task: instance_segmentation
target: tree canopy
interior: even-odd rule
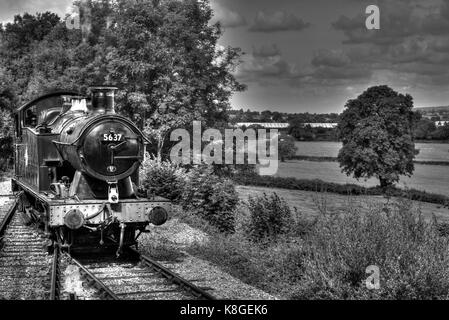
[[[232,72],[239,62],[240,49],[218,46],[218,40],[222,33],[220,24],[209,24],[213,13],[208,0],[201,1],[191,0],[146,0],[138,1],[118,0],[84,1],[74,1],[75,19],[79,19],[79,24],[67,25],[65,17],[61,18],[50,12],[19,15],[11,22],[1,28],[0,55],[1,76],[8,77],[9,88],[0,94],[0,104],[10,107],[11,101],[22,103],[52,90],[69,89],[85,94],[90,85],[107,84],[117,86],[120,90],[117,97],[117,110],[135,121],[141,129],[152,127],[147,132],[159,145],[166,136],[166,130],[182,126],[194,120],[203,120],[206,126],[220,127],[228,122],[227,111],[231,108],[229,100],[233,92],[244,90],[244,86],[237,82]]]
[[[38,94],[55,89],[74,89],[84,93],[90,84],[109,84],[117,86],[122,90],[118,98],[118,109],[131,117],[143,128],[146,120],[157,110],[161,113],[175,113],[180,109],[196,110],[208,122],[226,121],[226,111],[230,108],[229,99],[233,92],[245,89],[232,75],[232,71],[239,61],[240,49],[219,47],[217,42],[222,32],[219,24],[209,25],[212,13],[208,1],[180,0],[143,1],[109,0],[95,1],[74,1],[74,6],[80,13],[81,28],[67,28],[65,22],[51,12],[33,15],[27,14],[16,16],[13,22],[6,24],[1,34],[0,57],[2,65],[10,71],[17,86],[17,95],[21,101],[28,100]]]
[[[413,160],[415,155],[415,148],[413,134],[413,127],[418,117],[412,110],[414,101],[410,95],[404,95],[396,92],[388,86],[376,86],[368,89],[356,99],[347,102],[338,127],[339,137],[344,145],[337,156],[344,173],[351,174],[356,178],[368,178],[375,177],[379,179],[382,188],[398,181],[401,175],[411,176],[414,170]]]

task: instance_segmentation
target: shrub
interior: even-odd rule
[[[190,247],[189,251],[220,265],[228,272],[248,283],[287,299],[449,299],[449,237],[447,237],[447,224],[435,221],[426,222],[410,200],[405,199],[386,206],[370,206],[368,210],[365,205],[349,203],[346,212],[330,212],[326,205],[321,206],[321,214],[313,220],[304,224],[304,232],[297,236],[294,231],[287,236],[280,237],[275,241],[269,241],[261,245],[249,239],[244,226],[231,235],[216,233],[210,233],[209,241]],[[365,273],[367,267],[373,265],[378,266],[380,271],[380,290],[368,290],[365,281],[369,275]],[[302,224],[297,221],[294,225]]]
[[[306,299],[356,299],[370,298],[393,299],[447,299],[449,295],[449,239],[440,236],[436,224],[424,221],[420,212],[413,209],[410,202],[402,201],[390,210],[374,209],[365,214],[356,211],[352,213],[327,215],[322,215],[305,240],[306,244],[299,249],[297,255],[302,268],[301,280],[293,294],[293,298]],[[366,288],[365,281],[368,276],[365,271],[369,265],[377,265],[380,270],[380,290],[370,290]]]
[[[186,177],[186,170],[167,160],[163,161],[159,161],[153,157],[147,156],[143,163],[141,168],[142,186],[146,189],[149,194],[164,197],[175,202],[179,201],[182,197],[183,189]]]
[[[280,235],[288,233],[291,229],[294,221],[291,210],[287,203],[275,193],[268,197],[264,192],[263,196],[254,198],[250,196],[248,200],[248,206],[250,214],[250,219],[246,226],[245,225],[246,233],[250,239],[257,241],[266,240],[276,240]]]
[[[184,187],[184,191],[182,195],[182,203],[183,209],[191,211],[206,220],[213,226],[224,232],[234,232],[235,224],[235,211],[238,201],[238,195],[232,181],[222,178],[213,174],[211,167],[202,166],[194,168],[188,173]]]
[[[292,136],[284,134],[282,134],[279,138],[279,144],[278,148],[279,156],[282,162],[286,161],[285,160],[285,159],[289,159],[294,156],[295,156],[296,153],[298,148],[295,145],[295,140]]]

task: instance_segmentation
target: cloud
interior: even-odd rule
[[[419,33],[419,26],[417,23],[419,16],[417,16],[417,8],[404,1],[398,0],[394,1],[381,1],[380,10],[380,30],[367,30],[365,24],[367,15],[360,14],[351,18],[342,16],[331,25],[336,29],[342,31],[346,37],[344,43],[349,44],[374,43],[380,45],[389,45],[397,43],[406,37]]]
[[[351,85],[355,80],[359,84],[371,81],[372,72],[366,63],[359,63],[353,64],[348,53],[342,50],[320,50],[316,52],[314,58],[310,67],[305,67],[301,69],[295,63],[291,63],[285,60],[277,46],[274,44],[253,48],[252,54],[247,55],[235,74],[238,79],[247,83],[257,83],[262,86],[283,85],[299,89],[312,90],[317,87],[338,87]]]
[[[72,4],[73,0],[2,0],[0,3],[0,21],[9,22],[13,21],[14,16],[18,14],[22,14],[26,12],[33,14],[37,12],[44,12],[49,11],[57,13],[62,18],[71,4]]]
[[[259,11],[256,16],[252,26],[249,29],[249,31],[256,32],[272,32],[302,30],[310,26],[310,23],[305,23],[302,19],[297,17],[292,13],[287,13],[284,11],[280,11],[273,13],[269,14],[261,11]]]
[[[271,44],[273,45],[263,45],[259,48],[253,47],[253,56],[256,57],[263,58],[267,57],[280,56],[281,54],[279,49],[276,44]]]
[[[383,82],[393,84],[407,85],[426,90],[434,91],[438,88],[444,90],[449,84],[449,37],[449,0],[434,2],[429,6],[425,8],[416,1],[395,0],[391,1],[379,0],[381,11],[381,21],[380,30],[366,30],[365,25],[365,16],[359,15],[350,18],[343,15],[331,25],[344,33],[345,54],[350,59],[350,68],[354,68],[354,81],[357,76],[357,69],[362,70],[367,68],[371,71],[373,83]],[[324,51],[315,55],[311,65],[317,67],[314,77],[328,77],[341,76],[338,66],[344,64],[341,55],[334,52]],[[333,70],[328,67],[338,68]]]
[[[438,13],[431,14],[424,18],[422,25],[422,29],[423,33],[434,35],[449,35],[449,1],[445,1],[441,7]]]
[[[244,57],[244,60],[237,70],[235,75],[240,80],[246,82],[251,82],[266,83],[275,81],[276,82],[296,76],[297,73],[296,66],[289,63],[284,59],[280,51],[276,45],[265,45],[258,48],[253,48],[253,53]]]
[[[321,66],[338,67],[344,67],[350,64],[350,59],[343,50],[332,50],[322,49],[315,53],[311,64],[317,67]]]
[[[247,25],[246,19],[239,13],[230,9],[226,8],[221,5],[217,3],[213,5],[214,15],[211,21],[213,23],[219,22],[223,27],[229,28],[233,28]]]

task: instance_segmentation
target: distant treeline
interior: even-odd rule
[[[449,140],[449,124],[442,126],[437,127],[434,121],[426,118],[422,118],[417,124],[414,131],[416,139],[423,140]]]
[[[433,107],[421,108],[417,108],[417,110],[422,116],[427,118],[433,121],[449,120],[449,106],[444,106],[440,107]]]
[[[233,121],[238,122],[272,122],[305,123],[335,123],[339,121],[339,114],[335,113],[324,114],[298,113],[284,113],[275,111],[273,112],[268,110],[260,112],[256,111],[246,110],[241,109],[239,110],[233,110],[229,111],[230,117]]]
[[[290,124],[287,132],[297,140],[302,141],[338,141],[337,128],[312,127],[306,123],[339,123],[340,115],[336,113],[321,114],[301,113],[287,113],[267,111],[260,112],[240,109],[240,110],[230,110],[230,117],[233,122],[263,122],[274,123],[281,122]],[[438,119],[421,118],[416,124],[414,131],[416,140],[430,140],[434,141],[449,140],[449,125],[437,127],[435,123]]]

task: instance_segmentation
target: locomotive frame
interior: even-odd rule
[[[33,220],[42,224],[49,239],[49,247],[57,245],[68,250],[85,248],[103,250],[109,247],[118,247],[117,253],[120,253],[123,246],[137,245],[137,239],[142,232],[148,232],[146,228],[149,224],[160,225],[166,221],[172,208],[171,203],[166,199],[138,192],[139,179],[138,172],[144,153],[145,138],[138,128],[127,118],[115,114],[114,105],[114,93],[116,88],[102,86],[90,88],[92,94],[90,98],[73,91],[58,91],[39,97],[17,109],[14,115],[15,127],[15,174],[12,180],[12,190],[17,193],[19,200],[19,210],[26,214],[27,220]],[[104,132],[105,127],[114,138],[115,131],[125,132],[119,139],[108,138],[109,133],[103,134],[106,138],[102,139],[100,132]],[[110,159],[111,163],[101,163],[101,159]]]

